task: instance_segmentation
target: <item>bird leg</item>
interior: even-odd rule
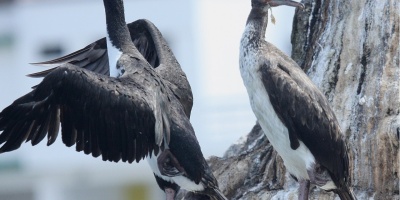
[[[165,191],[164,189],[166,196],[166,200],[174,200],[175,198],[176,193],[174,189],[170,188],[165,188]]]
[[[303,179],[299,181],[300,187],[299,185],[298,196],[298,200],[308,200],[310,184],[310,181],[309,180],[305,180]]]

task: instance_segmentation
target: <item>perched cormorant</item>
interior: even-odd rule
[[[160,186],[167,193],[167,199],[174,199],[176,191],[178,186],[189,191],[205,194],[214,199],[226,199],[218,188],[218,184],[204,158],[187,114],[190,114],[190,110],[185,110],[174,91],[181,91],[170,87],[174,85],[163,78],[149,63],[133,44],[125,21],[122,0],[104,0],[108,33],[111,44],[121,52],[115,66],[122,72],[118,78],[96,73],[73,64],[67,63],[46,72],[43,80],[32,91],[16,100],[0,113],[0,135],[1,153],[18,149],[23,141],[31,141],[32,145],[36,145],[47,136],[49,146],[56,140],[60,124],[62,124],[61,134],[63,142],[69,147],[75,144],[77,151],[82,151],[95,157],[102,156],[103,160],[128,162],[139,161],[146,157],[150,157],[150,164]]]
[[[251,0],[252,8],[247,20],[245,29],[240,44],[240,70],[243,81],[248,93],[252,108],[264,132],[274,148],[282,158],[287,169],[300,182],[299,199],[308,199],[310,183],[315,184],[324,190],[336,192],[341,199],[350,200],[355,198],[349,186],[349,160],[345,140],[335,115],[325,97],[302,70],[293,60],[271,44],[265,41],[265,32],[268,22],[268,9],[275,6],[286,5],[296,7],[303,7],[302,4],[289,0]]]

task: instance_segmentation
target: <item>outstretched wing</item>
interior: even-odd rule
[[[109,67],[106,38],[104,37],[96,41],[79,50],[65,56],[48,61],[33,63],[34,65],[49,66],[59,66],[66,63],[69,63],[74,65],[100,74],[109,75]],[[161,34],[155,26],[150,21],[141,19],[143,20],[138,20],[131,23],[127,24],[130,32],[131,38],[137,49],[154,68],[160,64],[160,59],[159,52],[163,50],[164,41]],[[37,73],[29,74],[32,77],[44,77],[57,67]]]
[[[32,145],[39,144],[47,134],[48,145],[52,144],[57,138],[60,122],[62,126],[61,136],[64,144],[69,147],[75,144],[77,151],[82,151],[86,154],[91,154],[95,157],[102,155],[103,160],[114,161],[132,162],[136,160],[137,162],[154,151],[158,152],[159,148],[155,141],[155,133],[154,96],[145,90],[143,84],[137,84],[131,80],[117,79],[94,73],[68,64],[51,71],[34,90],[18,99],[0,113],[0,144],[4,144],[0,147],[0,153],[15,150],[25,141],[31,141]]]
[[[185,112],[186,116],[190,117],[191,110],[193,105],[193,96],[190,85],[185,74],[182,69],[161,33],[153,23],[145,19],[142,19],[128,25],[132,40],[137,48],[150,64],[154,67],[156,71],[166,82],[170,89],[180,102]]]
[[[56,66],[56,67],[43,71],[31,74],[27,76],[34,77],[44,77],[55,69],[62,64],[69,63],[82,68],[98,73],[98,74],[109,75],[109,64],[107,52],[107,47],[106,38],[103,38],[96,41],[77,51],[62,57],[58,58],[48,61],[35,63],[31,63],[35,65],[50,66]]]
[[[334,176],[332,177],[335,181],[343,181],[347,175],[348,167],[348,160],[346,146],[337,120],[325,97],[306,75],[297,65],[294,61],[292,62],[281,62],[275,67],[271,67],[266,62],[261,71],[263,83],[268,92],[270,100],[276,112],[282,121],[288,128],[291,147],[295,150],[299,145],[299,139],[303,142],[322,166],[326,167]]]
[[[178,99],[182,105],[187,116],[190,117],[191,110],[193,105],[193,97],[190,85],[186,77],[174,55],[164,38],[156,26],[148,20],[144,19],[140,19],[128,24],[127,25],[133,42],[138,50],[152,67],[155,68],[158,73],[166,82],[174,94]],[[57,66],[68,63],[93,71],[100,74],[109,75],[109,64],[108,59],[106,38],[102,38],[77,51],[63,57],[48,61],[35,63],[35,65],[50,66]],[[31,77],[43,77],[58,67],[55,67],[50,69],[27,75]]]

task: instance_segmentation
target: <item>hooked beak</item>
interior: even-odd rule
[[[304,4],[290,0],[272,0],[267,3],[272,7],[274,7],[284,5],[288,6],[295,7],[302,9],[304,9]]]

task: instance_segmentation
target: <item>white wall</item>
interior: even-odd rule
[[[202,112],[195,112],[196,116],[193,116],[193,122],[200,144],[207,144],[202,146],[205,155],[216,155],[220,156],[224,153],[228,146],[235,142],[242,136],[247,134],[255,124],[256,119],[252,112],[246,91],[241,78],[239,70],[239,45],[241,36],[244,29],[247,18],[251,8],[250,0],[202,0],[197,2],[198,13],[197,17],[198,21],[198,25],[195,32],[198,37],[199,45],[199,50],[197,55],[199,58],[199,78],[197,91],[201,101],[195,100],[195,111],[200,110]],[[278,22],[274,25],[270,22],[266,34],[267,40],[275,45],[282,50],[290,55],[291,44],[290,39],[294,9],[287,7],[273,8],[273,14]]]

